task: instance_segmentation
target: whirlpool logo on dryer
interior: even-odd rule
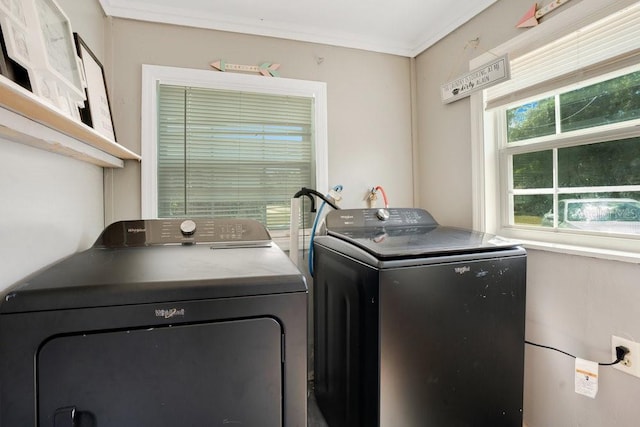
[[[156,309],[155,312],[155,316],[157,317],[161,317],[167,319],[168,319],[180,316],[183,317],[185,316],[185,312],[184,308],[179,309],[177,308],[172,308],[170,309]]]

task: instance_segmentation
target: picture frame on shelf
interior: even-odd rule
[[[77,121],[81,120],[79,110],[84,105],[86,97],[81,64],[77,54],[69,19],[55,0],[0,0],[0,22],[4,47],[10,60],[6,62],[7,77],[28,89],[45,103],[59,110],[65,115]],[[18,73],[11,76],[11,70]]]
[[[37,61],[33,69],[34,77],[32,83],[34,93],[48,100],[65,114],[80,122],[79,108],[83,107],[86,99],[85,86],[80,59],[77,54],[70,20],[61,7],[55,0],[21,0],[24,6],[28,24],[34,31],[34,51],[37,51]]]
[[[0,0],[0,12],[4,15],[9,16],[17,22],[23,26],[27,26],[26,21],[25,13],[23,5],[23,0]]]
[[[2,28],[2,35],[4,47],[7,51],[7,55],[21,65],[26,68],[33,66],[32,52],[28,40],[28,29],[25,23],[25,19],[24,15],[16,15],[4,4],[4,0],[0,0],[0,25]]]
[[[91,127],[106,138],[116,142],[115,131],[103,66],[78,33],[74,33],[74,37],[76,45],[77,53],[82,61],[86,83],[86,92],[87,100],[85,103],[85,107],[80,109],[80,114],[82,122]]]
[[[21,12],[20,6],[14,6],[13,0],[0,0],[0,46],[2,55],[0,57],[0,74],[7,78],[13,82],[30,91],[32,90],[28,72],[21,64],[14,60],[12,56],[16,52],[14,32],[14,25],[24,29],[24,15],[18,13],[17,17],[9,13],[13,9],[17,8],[18,12]]]

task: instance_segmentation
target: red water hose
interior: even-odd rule
[[[380,191],[383,197],[384,203],[384,207],[387,208],[389,207],[388,199],[384,190],[381,186],[376,186],[375,189],[376,191]]]

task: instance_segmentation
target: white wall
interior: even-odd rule
[[[75,252],[89,247],[104,227],[103,178],[102,168],[49,152],[5,140],[0,138],[0,228],[0,290],[4,289],[31,273]],[[74,0],[59,0],[60,5],[67,13],[75,31],[81,33],[88,43],[96,44],[98,54],[104,50],[104,32],[102,12],[96,0],[78,2]]]
[[[582,358],[599,362],[613,361],[609,347],[612,334],[640,341],[640,311],[638,307],[640,300],[640,265],[539,251],[529,251],[526,336],[531,341],[558,347]],[[594,400],[574,393],[574,360],[558,353],[528,346],[525,355],[525,419],[529,427],[562,426],[600,427],[608,426],[625,427],[637,427],[640,419],[640,378],[633,377],[609,367],[600,367],[598,396]]]
[[[0,290],[5,288],[27,275],[72,253],[90,246],[103,228],[103,181],[101,168],[70,158],[20,144],[0,139],[0,156],[2,163],[0,170],[0,198],[1,202],[0,223]]]
[[[446,105],[441,104],[439,89],[440,85],[468,71],[468,61],[528,30],[514,28],[517,22],[533,4],[528,0],[511,0],[498,2],[416,58],[418,133],[419,206],[430,210],[441,223],[466,227],[472,226],[471,137],[469,98]],[[528,259],[526,333],[529,340],[557,347],[583,358],[596,361],[611,361],[610,338],[613,333],[640,341],[640,300],[639,265],[564,254],[530,250]],[[640,419],[640,406],[636,402],[640,392],[640,380],[608,367],[600,367],[600,390],[595,400],[574,393],[574,360],[557,352],[526,346],[526,359],[524,416],[528,427],[567,426],[595,427],[610,426],[628,427],[637,426]],[[622,6],[630,1],[581,0]],[[481,41],[477,49],[465,48],[468,42],[477,38]],[[562,8],[580,7],[580,1],[574,0]]]
[[[119,142],[140,154],[140,123],[141,65],[147,63],[215,71],[208,64],[222,58],[228,63],[255,65],[265,62],[281,63],[279,71],[282,77],[326,82],[328,97],[328,173],[330,185],[343,184],[343,207],[365,207],[364,197],[367,189],[377,185],[383,186],[393,206],[413,206],[410,71],[410,59],[402,57],[293,41],[112,18],[110,31],[112,44],[109,48],[113,55],[112,73],[114,84],[112,94],[115,126]],[[123,218],[140,218],[140,168],[137,162],[128,162],[124,169],[107,173],[107,223]]]

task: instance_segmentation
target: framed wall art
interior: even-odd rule
[[[16,0],[0,0],[0,24],[2,40],[3,59],[4,65],[2,74],[11,78],[9,74],[12,71],[10,65],[12,62],[23,67],[31,67],[32,63],[30,47],[27,41],[28,35],[28,30],[26,22],[26,18],[22,4]]]
[[[16,58],[24,63],[29,63],[29,53],[25,38],[26,24],[26,19],[22,3],[17,0],[0,0],[0,43],[2,50],[2,57],[0,57],[0,74],[28,90],[32,90],[27,69],[13,58]]]
[[[84,105],[85,99],[84,82],[79,58],[77,54],[69,20],[55,0],[0,0],[0,20],[4,45],[8,57],[26,71],[31,91],[41,99],[75,120],[80,120],[79,108]]]
[[[82,60],[86,82],[86,92],[87,100],[84,108],[79,109],[82,121],[89,126],[105,137],[115,142],[116,141],[115,132],[104,72],[104,68],[97,58],[78,34],[74,32],[74,36],[78,55]]]
[[[35,93],[53,100],[53,104],[74,119],[80,120],[79,110],[85,103],[84,83],[80,60],[76,54],[75,44],[69,19],[55,0],[35,0],[27,1],[23,0],[28,22],[36,22],[34,30],[39,37],[37,45],[39,52],[38,57],[39,61],[34,68],[36,78],[35,85],[32,78],[32,85]]]

